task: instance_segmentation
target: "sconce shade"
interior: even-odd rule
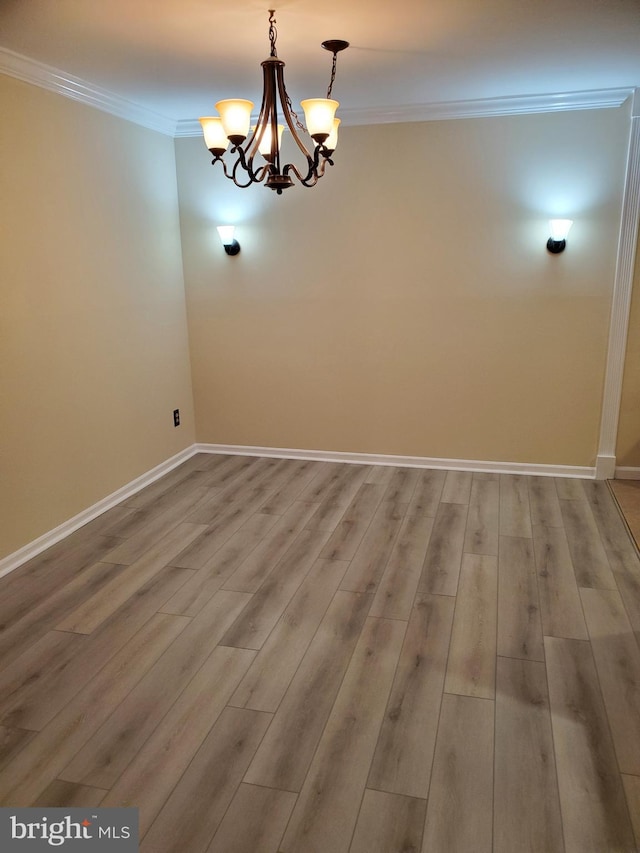
[[[554,219],[549,221],[551,236],[547,243],[547,248],[550,253],[557,254],[563,252],[566,246],[566,238],[573,223],[573,220],[567,219]]]
[[[220,155],[227,150],[229,143],[226,133],[222,124],[222,120],[218,117],[203,117],[199,119],[202,128],[206,145],[209,150],[216,154]]]
[[[554,241],[566,240],[567,237],[574,220],[566,219],[553,219],[549,221],[551,237]]]
[[[249,130],[252,110],[254,105],[252,101],[241,99],[226,99],[216,103],[216,109],[218,110],[225,133],[229,140],[235,144],[239,144],[247,137]]]
[[[217,230],[226,253],[229,255],[237,255],[240,251],[240,246],[238,242],[234,237],[235,231],[235,226],[231,225],[223,225],[221,226],[217,226]]]
[[[223,245],[227,245],[234,241],[235,226],[231,225],[224,225],[220,226],[217,226],[217,230]]]
[[[333,129],[333,123],[336,111],[339,105],[338,101],[327,98],[319,98],[315,99],[308,99],[301,101],[301,105],[304,111],[306,126],[310,136],[317,142],[324,142],[330,135]]]

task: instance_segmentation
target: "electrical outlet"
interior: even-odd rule
[[[174,427],[178,427],[180,424],[180,412],[178,408],[173,411],[173,415]]]

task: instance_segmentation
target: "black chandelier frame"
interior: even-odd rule
[[[224,158],[226,148],[209,148],[213,156],[212,164],[221,163],[225,176],[242,189],[263,182],[279,195],[286,189],[294,185],[293,174],[302,186],[313,187],[323,175],[327,165],[334,165],[332,158],[335,149],[325,145],[330,133],[315,133],[310,136],[314,142],[313,150],[309,150],[300,137],[298,131],[308,132],[293,109],[284,81],[284,61],[278,57],[276,45],[277,35],[275,10],[269,10],[269,24],[270,56],[261,63],[263,70],[263,96],[257,123],[250,136],[232,134],[227,137],[232,144],[230,154],[238,156],[230,168]],[[306,174],[293,163],[282,164],[278,128],[278,99],[280,104],[280,110],[295,142],[306,161]],[[336,73],[337,54],[348,47],[349,43],[343,40],[327,40],[320,45],[333,54],[331,78],[326,97],[330,100]],[[260,146],[268,127],[270,131],[270,151],[259,152]],[[259,154],[267,161],[264,165],[254,166],[254,158]]]

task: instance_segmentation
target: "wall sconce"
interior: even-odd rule
[[[229,255],[237,255],[240,251],[240,245],[236,239],[234,238],[235,226],[231,225],[225,225],[221,226],[217,226],[217,230],[226,253]]]
[[[566,238],[573,223],[571,219],[554,219],[549,221],[551,236],[547,243],[547,248],[550,253],[557,254],[563,252],[566,246]]]

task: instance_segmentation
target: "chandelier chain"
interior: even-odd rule
[[[332,92],[332,88],[335,80],[336,75],[337,61],[337,52],[333,52],[332,70],[331,74],[330,83],[327,92],[327,99],[331,99]]]
[[[277,51],[276,47],[277,33],[275,14],[275,10],[269,10],[269,38],[271,47],[270,56],[273,58],[277,58]],[[285,91],[287,106],[295,121],[297,127],[304,132],[306,132],[306,128],[301,122],[292,106],[288,93]]]
[[[277,51],[276,47],[277,33],[275,14],[275,10],[269,10],[269,35],[270,43],[271,47],[270,56],[277,58]]]
[[[290,113],[294,119],[297,127],[303,132],[307,133],[307,129],[301,122],[298,116],[293,108],[291,100],[285,88],[285,95],[287,107]]]

